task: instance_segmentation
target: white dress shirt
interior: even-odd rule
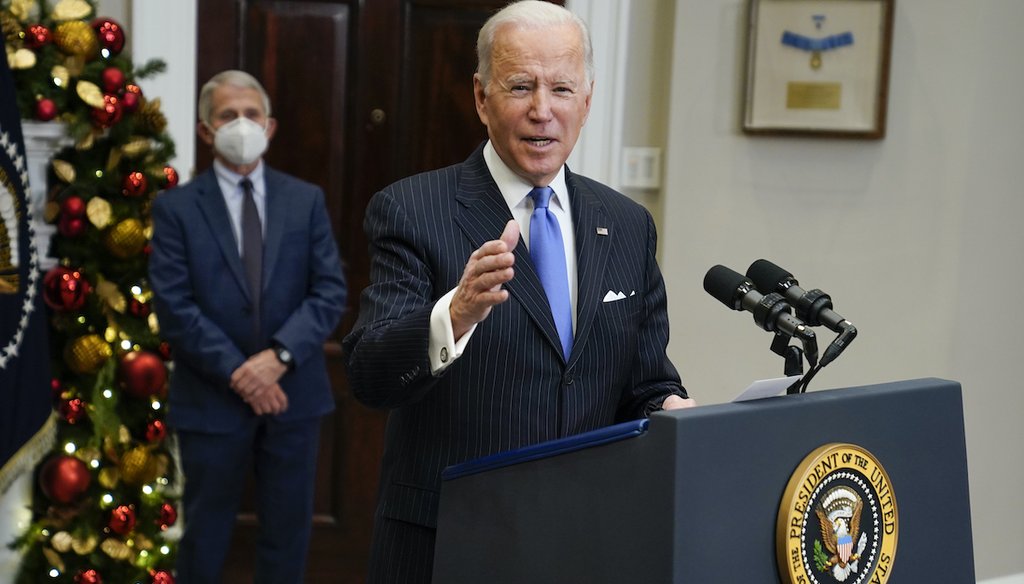
[[[230,170],[216,158],[213,165],[215,175],[226,205],[237,247],[240,257],[242,253],[242,208],[244,196],[244,192],[239,183],[246,177]],[[253,185],[253,195],[261,225],[263,235],[266,236],[266,189],[264,177],[264,165],[261,160],[258,165],[248,176]]]
[[[549,209],[557,218],[563,238],[574,332],[576,327],[577,279],[576,249],[571,209],[565,179],[564,165],[549,185],[532,185],[514,173],[501,159],[488,140],[483,152],[485,163],[508,206],[514,219],[519,224],[522,240],[529,247],[530,220],[534,209],[533,201],[528,195],[535,186],[550,186],[554,193],[549,202]],[[451,300],[457,291],[457,287],[438,300],[431,312],[430,335],[428,347],[432,373],[437,375],[461,356],[476,328],[475,323],[465,335],[456,341],[450,315]],[[496,240],[501,234],[493,234]]]

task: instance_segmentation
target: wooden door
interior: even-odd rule
[[[236,0],[228,1],[200,0],[198,14],[198,86],[222,69],[237,68],[249,71],[265,83],[279,127],[267,157],[268,164],[322,186],[349,283],[349,311],[325,347],[338,410],[324,421],[319,463],[313,537],[306,582],[363,583],[371,534],[386,413],[365,408],[354,400],[346,380],[339,343],[358,315],[358,295],[369,282],[369,261],[362,219],[368,200],[380,188],[407,175],[460,162],[487,136],[475,112],[472,93],[476,34],[484,20],[507,0]],[[251,500],[246,497],[224,579],[230,583],[251,582],[255,531]],[[195,168],[204,169],[211,164],[210,152],[199,151]]]

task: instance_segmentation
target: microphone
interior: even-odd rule
[[[748,267],[746,274],[755,284],[758,290],[765,293],[770,292],[780,293],[791,302],[796,311],[797,316],[811,326],[822,325],[839,334],[826,350],[822,358],[821,364],[822,368],[833,360],[853,341],[857,334],[857,329],[846,319],[834,311],[831,297],[819,289],[803,290],[793,275],[784,269],[765,259],[758,259]]]
[[[782,294],[793,306],[798,317],[811,326],[823,325],[835,332],[841,333],[853,325],[847,320],[832,310],[833,306],[830,296],[819,289],[807,291],[801,288],[793,275],[784,269],[765,259],[758,259],[748,267],[746,274],[755,284],[758,290],[763,293],[777,292]]]
[[[732,310],[751,312],[757,325],[767,331],[780,333],[799,338],[803,342],[805,355],[812,367],[817,363],[817,351],[816,336],[812,330],[791,314],[792,309],[779,293],[760,294],[750,279],[722,265],[714,265],[706,274],[703,285],[705,290]]]

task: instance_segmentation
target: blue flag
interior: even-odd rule
[[[39,258],[33,242],[31,222],[32,209],[28,197],[28,170],[13,78],[6,59],[0,56],[0,468],[5,467],[19,450],[43,425],[51,411],[47,314],[41,301]]]

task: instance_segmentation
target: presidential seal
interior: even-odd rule
[[[19,131],[13,134],[0,122],[0,373],[17,357],[34,305],[34,300],[39,276],[38,265],[39,258],[32,242],[31,211],[27,201],[28,185],[28,173]]]
[[[779,508],[777,527],[777,560],[782,581],[789,584],[885,584],[890,576],[895,556],[898,532],[897,504],[890,480],[885,470],[872,454],[857,445],[833,443],[822,446],[808,455],[792,474]]]

